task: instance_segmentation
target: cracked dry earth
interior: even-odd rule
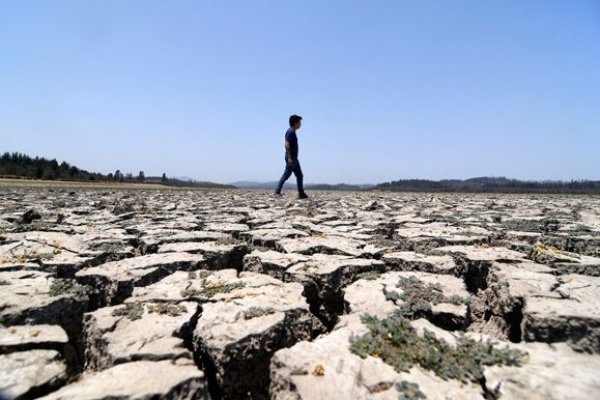
[[[598,197],[574,196],[346,193],[313,193],[309,201],[271,198],[265,191],[122,191],[1,188],[0,192],[0,398],[5,399],[459,399],[600,399],[600,204]]]

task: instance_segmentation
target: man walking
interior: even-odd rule
[[[285,170],[279,182],[274,194],[276,196],[282,196],[281,191],[284,184],[293,172],[296,177],[299,196],[300,199],[307,199],[308,197],[304,191],[303,184],[303,175],[298,157],[298,141],[296,132],[301,126],[302,117],[293,114],[289,119],[289,126],[290,126],[285,135],[285,161],[286,163]]]

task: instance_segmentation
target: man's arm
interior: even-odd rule
[[[291,166],[293,165],[293,160],[291,154],[290,146],[289,141],[286,140],[285,143],[286,157],[288,165]]]

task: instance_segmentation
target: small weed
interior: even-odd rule
[[[396,291],[388,291],[384,289],[384,291],[385,297],[387,301],[391,301],[394,303],[396,303],[399,299],[400,301],[400,294]]]
[[[49,291],[49,295],[53,297],[71,293],[74,295],[74,298],[80,301],[84,301],[88,300],[87,288],[70,279],[54,279],[50,285]]]
[[[268,307],[269,308],[255,307],[251,307],[251,308],[244,312],[244,319],[248,320],[251,319],[268,315],[275,313],[275,309]]]
[[[138,302],[131,304],[126,304],[125,307],[120,308],[116,309],[112,312],[112,316],[121,317],[126,317],[132,321],[134,321],[142,318],[144,311],[144,305]]]
[[[181,315],[187,311],[184,305],[168,304],[160,303],[162,304],[157,304],[148,306],[148,313],[155,313],[163,315],[167,315],[173,317]]]
[[[495,365],[519,366],[526,360],[526,354],[519,351],[507,348],[499,349],[494,347],[490,341],[485,342],[472,340],[462,336],[455,347],[449,345],[442,339],[436,338],[434,334],[426,330],[423,337],[419,336],[408,320],[399,311],[390,317],[382,320],[368,315],[363,316],[362,321],[368,327],[370,332],[360,337],[351,339],[351,350],[363,358],[370,356],[378,357],[393,367],[397,372],[406,372],[415,364],[432,371],[442,379],[455,379],[465,382],[476,382],[483,378],[483,366]]]
[[[390,290],[384,290],[386,300],[394,302],[396,304],[398,300],[402,300],[399,311],[405,318],[414,319],[429,316],[432,310],[432,306],[441,303],[449,303],[459,305],[463,304],[467,301],[458,295],[453,295],[449,297],[444,296],[442,287],[439,283],[433,284],[430,283],[426,284],[414,276],[400,278],[396,287],[402,289],[401,293]]]
[[[242,282],[235,282],[237,283],[223,284],[203,284],[202,289],[186,289],[181,292],[181,296],[185,298],[194,297],[202,297],[209,298],[221,293],[228,293],[234,290],[239,289],[245,287],[245,284]]]
[[[438,304],[444,301],[444,296],[442,292],[442,287],[438,284],[425,284],[413,275],[408,278],[401,277],[398,282],[397,287],[401,288],[402,292],[399,297],[403,302],[401,306],[401,311],[406,318],[414,319],[431,314],[431,304]]]
[[[453,295],[445,298],[445,302],[456,305],[462,305],[466,303],[467,299],[464,298],[458,295]]]
[[[399,393],[399,400],[422,400],[426,399],[425,393],[421,392],[419,387],[417,384],[406,381],[403,381],[396,383],[395,388]]]

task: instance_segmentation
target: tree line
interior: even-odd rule
[[[80,169],[65,162],[59,164],[56,159],[48,159],[37,157],[33,158],[27,155],[19,153],[10,153],[6,152],[0,156],[0,176],[5,177],[27,178],[34,179],[54,180],[58,179],[63,180],[91,181],[102,180],[106,180],[106,176],[98,173],[91,173],[85,170]]]
[[[231,186],[208,182],[203,182],[170,178],[164,173],[160,176],[152,177],[146,177],[144,171],[140,171],[135,175],[130,172],[124,173],[118,169],[113,173],[104,174],[91,172],[81,169],[66,162],[58,163],[57,159],[48,159],[41,157],[31,157],[22,153],[14,152],[12,153],[6,152],[0,156],[0,178],[17,178],[51,180],[78,181],[113,182],[133,182],[158,184],[181,187],[218,188],[234,188]]]
[[[117,169],[114,173],[104,174],[86,171],[66,162],[58,163],[57,159],[48,159],[41,157],[31,157],[22,153],[14,152],[12,153],[6,152],[0,156],[0,177],[11,178],[21,178],[51,180],[90,181],[115,181],[119,182],[132,181],[145,182],[148,180],[142,170],[136,175],[130,172],[124,173]],[[164,172],[160,179],[152,178],[152,182],[167,183],[169,180]]]
[[[600,181],[585,180],[555,181],[550,180],[536,181],[532,180],[528,181],[514,179],[510,179],[503,177],[482,177],[463,180],[440,180],[440,181],[420,179],[407,179],[399,180],[383,183],[376,185],[374,189],[378,190],[399,191],[428,191],[451,192],[471,192],[526,193],[572,193],[591,194],[600,193]]]

